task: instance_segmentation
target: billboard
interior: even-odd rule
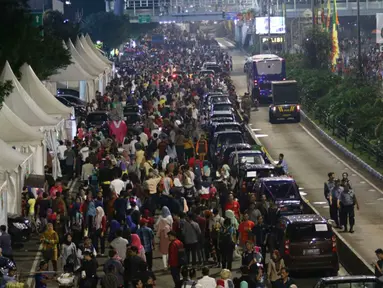
[[[270,17],[270,34],[285,34],[286,32],[285,21],[284,17],[279,17],[273,16],[275,17]],[[257,17],[256,20],[256,26],[255,24],[256,30],[256,34],[261,35],[265,35],[269,34],[269,21],[268,17]]]

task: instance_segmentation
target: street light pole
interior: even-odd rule
[[[364,75],[363,74],[362,60],[361,49],[361,40],[360,23],[360,0],[357,0],[357,29],[358,39],[357,37],[358,45],[358,67],[360,76]]]
[[[268,48],[270,54],[271,51],[271,0],[268,0]]]
[[[315,27],[315,17],[316,19],[315,10],[315,0],[311,0],[311,4],[312,16],[312,26],[314,30]]]

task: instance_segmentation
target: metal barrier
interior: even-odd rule
[[[374,160],[377,167],[383,167],[383,150],[377,145],[371,143],[367,138],[360,134],[354,131],[346,125],[329,114],[323,111],[316,111],[305,106],[306,110],[314,120],[317,120],[326,130],[330,131],[332,137],[335,137],[342,140],[347,144],[351,145],[352,150],[357,151],[362,154],[366,154],[369,160]]]

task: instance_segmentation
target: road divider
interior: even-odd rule
[[[374,275],[374,271],[373,267],[362,258],[359,254],[342,236],[334,227],[334,232],[337,237],[337,245],[338,255],[341,263],[346,270],[350,275]],[[247,123],[245,126],[245,135],[250,145],[255,145],[259,146],[271,163],[275,163],[271,155],[263,145],[250,126]],[[316,208],[310,202],[305,196],[302,192],[301,196],[304,202],[304,213],[311,214],[315,214],[320,215]],[[240,111],[236,110],[239,119],[243,119]]]

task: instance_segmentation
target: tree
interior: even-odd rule
[[[303,49],[306,62],[306,65],[310,68],[324,68],[328,69],[329,65],[332,46],[331,36],[328,32],[320,30],[321,28],[316,27],[309,30],[308,31],[305,38],[306,38],[302,44]]]
[[[111,48],[115,48],[125,42],[129,39],[129,18],[125,16],[119,16],[115,15],[111,12],[100,12],[98,13],[92,14],[85,18],[81,26],[81,32],[85,34],[88,33],[94,41],[102,41],[106,46]]]
[[[11,81],[10,81],[3,82],[5,83],[0,82],[0,111],[2,107],[2,104],[7,96],[12,92],[13,86]]]
[[[26,5],[26,0],[15,0],[11,1],[0,1],[0,10],[3,14],[0,20],[0,66],[8,60],[16,76],[20,77],[19,69],[24,63],[28,63],[33,68],[35,72],[41,79],[45,79],[49,76],[55,73],[58,69],[63,68],[70,64],[70,53],[62,46],[62,40],[48,33],[42,36],[41,31],[41,27],[37,27],[33,26],[33,22],[32,15]]]
[[[72,22],[65,18],[63,14],[56,10],[49,10],[45,11],[43,20],[44,32],[46,35],[47,33],[52,36],[65,41],[65,43],[69,39],[75,41],[80,29],[80,24],[78,23]]]

